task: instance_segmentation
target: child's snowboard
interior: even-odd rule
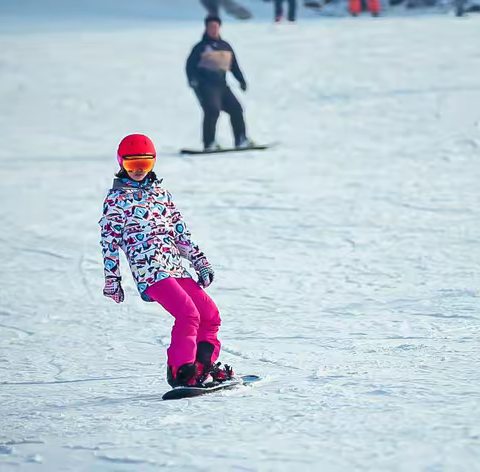
[[[260,380],[260,377],[253,375],[244,375],[246,376],[234,377],[230,380],[224,381],[216,385],[209,387],[176,387],[165,393],[162,397],[163,400],[173,400],[194,397],[223,390],[234,388],[235,386],[248,385]]]

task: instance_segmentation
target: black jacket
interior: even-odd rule
[[[186,69],[187,76],[189,83],[196,81],[201,84],[216,86],[224,86],[226,83],[226,72],[230,70],[240,84],[245,84],[245,80],[237,62],[235,54],[229,43],[220,38],[217,40],[211,38],[205,33],[202,39],[192,50],[187,60]]]

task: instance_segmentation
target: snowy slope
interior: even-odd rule
[[[175,154],[180,145],[200,145],[200,110],[186,85],[183,68],[186,56],[201,34],[203,9],[186,1],[90,2],[51,2],[0,2],[0,228],[0,471],[193,471],[218,470],[287,471],[476,471],[480,460],[480,345],[479,262],[480,56],[477,45],[480,17],[457,19],[450,15],[401,18],[304,18],[296,25],[271,25],[267,5],[259,3],[255,22],[226,21],[223,34],[234,46],[251,88],[244,96],[232,79],[230,84],[245,106],[250,135],[256,140],[282,142],[270,152],[188,158]],[[141,302],[122,259],[127,301],[119,306],[101,296],[103,284],[98,222],[104,197],[116,170],[115,147],[125,134],[138,131],[151,135],[159,150],[157,169],[189,223],[195,238],[215,266],[217,277],[209,292],[222,310],[222,362],[232,363],[238,373],[254,373],[266,377],[259,385],[190,401],[162,403],[158,397],[168,388],[163,375],[172,319],[158,307]],[[228,119],[222,116],[218,140],[231,143]]]

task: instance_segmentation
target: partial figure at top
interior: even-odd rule
[[[219,0],[201,0],[202,5],[207,9],[208,15],[215,16],[219,16]]]
[[[224,9],[226,13],[240,20],[247,20],[252,18],[252,14],[249,9],[246,8],[240,4],[235,0],[200,0],[200,3],[204,6],[207,11],[208,15],[215,16],[219,16],[220,12],[220,6]]]
[[[297,4],[297,0],[288,0],[288,13],[287,18],[289,22],[295,22],[296,20]],[[274,0],[275,18],[275,22],[281,22],[284,14],[283,10],[283,6],[284,0]]]

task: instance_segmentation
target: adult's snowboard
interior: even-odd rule
[[[234,147],[230,148],[220,148],[212,150],[191,149],[187,148],[180,149],[180,154],[194,155],[195,154],[211,154],[233,152],[237,152],[257,150],[264,150],[268,149],[274,145],[271,144],[265,144],[261,145],[253,145],[251,146],[238,148]]]
[[[260,377],[253,375],[244,375],[246,376],[235,377],[230,380],[226,380],[216,385],[209,387],[177,387],[165,393],[162,397],[163,400],[173,400],[194,397],[223,390],[231,389],[237,386],[248,385],[260,380]]]

